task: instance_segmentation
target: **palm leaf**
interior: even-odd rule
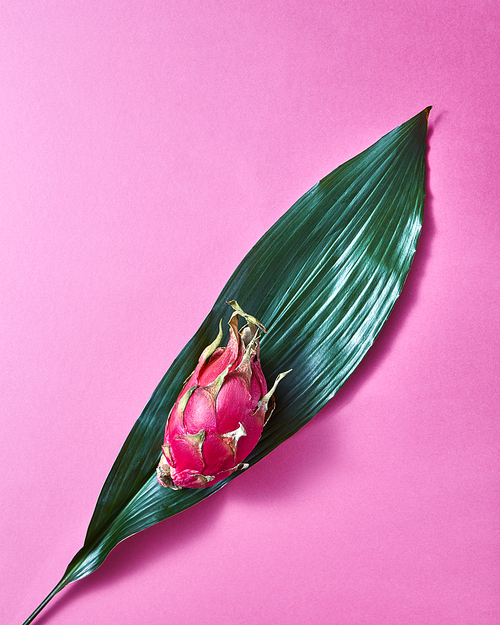
[[[293,373],[281,382],[276,392],[277,407],[258,444],[246,462],[253,465],[302,427],[328,402],[351,374],[374,341],[398,297],[410,267],[421,228],[424,200],[426,136],[429,107],[382,138],[378,142],[325,177],[299,200],[256,244],[234,272],[201,326],[176,359],[158,386],[127,438],[103,486],[82,548],[70,563],[61,581],[24,624],[29,624],[51,598],[66,585],[93,572],[120,541],[193,505],[217,491],[237,475],[206,489],[174,491],[160,487],[154,479],[167,416],[185,380],[194,369],[201,351],[217,334],[219,319],[229,317],[228,300],[236,299],[243,308],[264,322],[269,332],[261,340],[261,359],[265,376],[271,381],[281,371],[293,369]]]

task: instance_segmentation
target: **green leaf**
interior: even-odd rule
[[[195,504],[220,489],[238,473],[209,488],[172,490],[157,485],[155,470],[160,457],[165,425],[169,412],[186,379],[194,369],[201,352],[217,335],[220,318],[228,319],[231,311],[225,302],[236,299],[243,308],[266,324],[268,332],[261,340],[261,361],[267,380],[271,382],[282,371],[294,369],[280,384],[276,392],[277,407],[258,444],[246,461],[252,466],[307,423],[333,396],[354,370],[374,341],[400,293],[414,255],[421,227],[424,201],[426,137],[429,107],[382,138],[378,142],[325,177],[299,200],[256,244],[237,268],[199,329],[172,364],[129,434],[103,486],[82,548],[69,565],[62,580],[24,624],[29,623],[55,594],[66,585],[93,572],[120,541]]]

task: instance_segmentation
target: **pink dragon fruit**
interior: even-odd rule
[[[257,444],[265,424],[270,417],[275,405],[273,395],[278,383],[288,372],[280,374],[269,391],[259,362],[259,329],[266,332],[261,323],[243,311],[235,301],[230,301],[234,311],[229,321],[230,335],[227,347],[219,347],[222,337],[222,322],[220,323],[218,337],[202,353],[195,371],[187,381],[171,411],[167,422],[161,460],[157,469],[157,479],[160,484],[174,489],[206,487],[225,478],[235,471],[249,467],[243,461]],[[246,325],[238,332],[239,316],[246,320]]]

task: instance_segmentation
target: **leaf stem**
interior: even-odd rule
[[[69,580],[68,580],[66,574],[55,587],[26,620],[22,625],[29,625],[35,618],[43,609],[55,595],[67,585]]]

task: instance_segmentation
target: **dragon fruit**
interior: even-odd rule
[[[235,301],[230,301],[234,311],[229,321],[230,335],[227,347],[219,347],[223,334],[221,321],[217,338],[201,354],[197,367],[184,386],[167,419],[162,456],[157,469],[157,481],[162,485],[176,490],[180,488],[202,488],[213,484],[225,478],[234,472],[249,467],[243,461],[256,445],[275,405],[273,394],[279,382],[289,371],[279,375],[269,392],[261,367],[259,356],[259,330],[266,332],[264,327],[258,320],[244,312]],[[246,324],[238,331],[239,317],[244,317]]]

